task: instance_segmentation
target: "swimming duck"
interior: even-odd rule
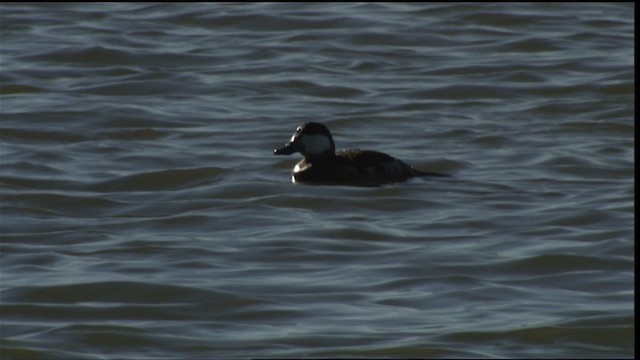
[[[278,149],[273,150],[275,155],[289,155],[298,151],[305,157],[295,165],[292,174],[292,183],[301,183],[369,186],[403,181],[413,177],[422,176],[450,176],[445,174],[420,171],[402,161],[387,154],[378,151],[354,149],[345,149],[336,153],[333,138],[328,128],[320,122],[307,122],[297,128],[289,143]]]

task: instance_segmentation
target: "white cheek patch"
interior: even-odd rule
[[[304,153],[313,155],[316,154],[321,154],[327,151],[331,151],[331,144],[330,139],[325,136],[321,135],[303,135],[302,142],[303,147],[304,145]]]

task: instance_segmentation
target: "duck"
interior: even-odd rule
[[[337,185],[375,186],[384,184],[401,182],[416,177],[432,176],[443,177],[451,177],[447,174],[421,171],[406,163],[388,154],[374,150],[346,149],[337,152],[333,138],[327,126],[318,122],[306,122],[298,127],[288,143],[281,147],[273,150],[274,155],[288,155],[296,153],[302,154],[303,158],[293,168],[291,181],[295,183]]]

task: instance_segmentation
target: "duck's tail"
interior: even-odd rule
[[[452,177],[452,175],[447,174],[443,173],[431,172],[425,172],[418,170],[414,168],[413,170],[415,174],[415,176],[425,177],[429,176],[430,177]]]

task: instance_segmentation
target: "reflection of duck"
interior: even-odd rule
[[[288,155],[299,151],[304,157],[293,169],[292,182],[324,184],[361,185],[372,185],[402,181],[417,176],[450,176],[445,174],[421,172],[402,161],[382,152],[356,149],[346,149],[336,153],[334,141],[327,127],[320,123],[310,122],[298,127],[290,142],[281,148],[273,150],[275,155]]]

